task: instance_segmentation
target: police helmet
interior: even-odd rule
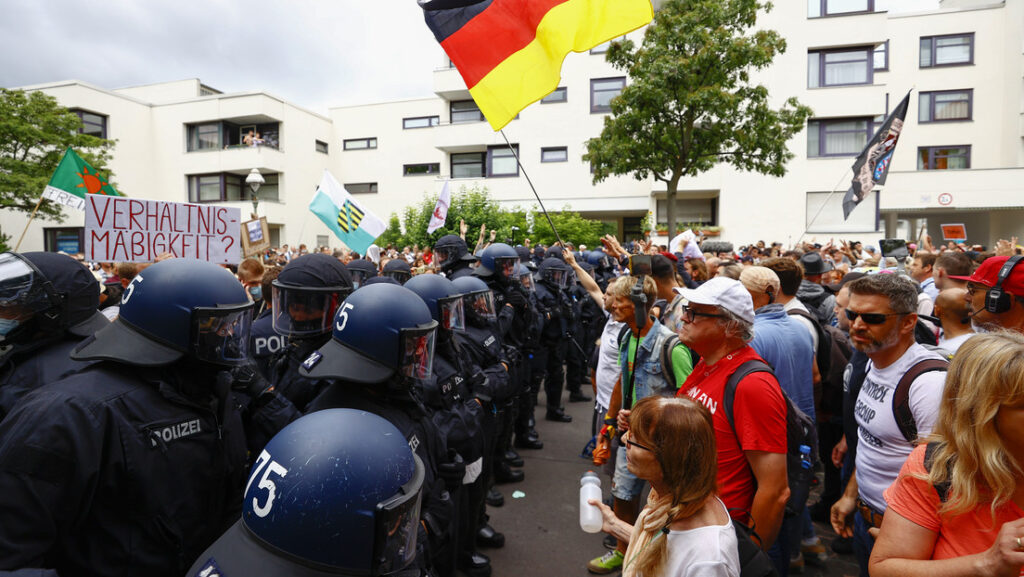
[[[142,270],[130,283],[123,294],[118,318],[78,346],[70,355],[74,360],[112,360],[132,365],[147,366],[168,365],[186,357],[216,364],[229,365],[241,363],[247,360],[253,303],[249,301],[246,290],[228,270],[209,262],[176,258],[157,263]]]
[[[538,269],[538,273],[541,282],[544,282],[554,287],[560,288],[564,288],[568,286],[569,273],[570,271],[569,266],[563,261],[552,257],[543,260]]]
[[[559,246],[551,246],[546,250],[545,258],[555,258],[564,262],[564,258],[562,254],[563,248]]]
[[[592,250],[588,256],[587,262],[595,268],[595,270],[600,271],[611,266],[611,260],[603,250]]]
[[[481,253],[480,264],[474,272],[477,276],[494,278],[503,283],[508,282],[512,275],[515,263],[519,261],[519,256],[512,247],[504,243],[492,243]]]
[[[459,262],[475,262],[478,258],[471,254],[464,239],[457,235],[443,235],[435,244],[433,250],[433,262],[443,270],[448,271]]]
[[[362,285],[364,287],[376,284],[388,284],[396,286],[402,286],[402,283],[399,282],[394,278],[390,276],[379,276],[371,278],[365,280]]]
[[[272,577],[318,577],[346,575],[384,576],[397,573],[409,565],[415,557],[425,471],[423,463],[410,448],[400,430],[378,415],[352,409],[330,409],[311,413],[289,424],[270,440],[254,464],[244,493],[242,517],[202,554],[186,575],[193,577],[256,575]]]
[[[408,262],[403,258],[389,260],[384,266],[381,275],[393,278],[400,284],[405,284],[412,276],[411,268]]]
[[[513,275],[525,289],[531,292],[535,292],[536,288],[534,283],[533,270],[528,266],[523,263],[516,264]],[[536,269],[535,265],[532,269]]]
[[[357,259],[349,262],[346,266],[350,274],[354,289],[358,289],[366,280],[378,276],[377,266],[371,261],[364,259]]]
[[[450,280],[435,274],[419,275],[407,282],[404,286],[418,295],[427,305],[431,312],[431,316],[438,322],[440,327],[448,331],[465,329],[465,318],[461,293]]]
[[[300,338],[327,334],[331,332],[333,319],[338,306],[352,291],[352,282],[350,273],[338,259],[322,253],[311,253],[296,258],[283,268],[277,278],[272,281],[273,292],[272,305],[273,328],[276,333],[293,338]]]
[[[332,339],[306,359],[300,369],[301,375],[316,378],[336,378],[359,383],[380,383],[388,380],[396,373],[406,377],[421,379],[431,375],[436,330],[438,323],[433,319],[429,308],[418,295],[405,287],[388,284],[373,284],[356,291],[345,300],[339,308],[334,323]]]
[[[111,323],[99,311],[99,286],[97,280],[88,269],[67,255],[57,253],[39,252],[15,253],[0,253],[0,345],[23,345],[39,338],[58,335],[66,331],[76,336],[85,337]]]
[[[592,278],[596,278],[595,271],[593,266],[586,262],[579,262],[578,264],[580,268],[586,272]]]
[[[458,293],[462,295],[463,308],[468,319],[479,320],[479,319],[492,320],[496,318],[494,298],[492,292],[485,282],[479,278],[470,275],[453,280],[452,284]]]

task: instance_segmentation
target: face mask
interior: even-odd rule
[[[249,293],[254,301],[262,300],[262,286],[255,286],[248,289]]]
[[[5,336],[14,330],[20,325],[20,321],[14,319],[10,319],[0,318],[0,336]]]

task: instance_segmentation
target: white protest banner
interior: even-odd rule
[[[240,249],[239,245],[241,212],[239,208],[147,200],[92,194],[87,194],[85,210],[85,260],[104,262],[154,262],[159,255],[168,252],[179,258],[193,258],[220,264],[232,264],[240,262]]]

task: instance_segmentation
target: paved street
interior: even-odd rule
[[[506,547],[496,550],[482,550],[491,557],[495,577],[527,576],[532,577],[587,577],[586,562],[606,551],[602,545],[603,534],[592,535],[583,532],[578,525],[579,479],[584,472],[594,468],[592,462],[580,458],[580,453],[589,437],[592,403],[565,403],[566,411],[575,418],[570,424],[554,423],[543,420],[544,396],[542,392],[537,415],[539,419],[537,428],[546,447],[539,451],[519,451],[525,461],[525,480],[521,483],[498,486],[505,497],[505,505],[499,508],[488,508],[493,526],[506,535]],[[804,574],[815,577],[857,576],[857,567],[853,555],[832,555],[824,565],[807,564]],[[818,523],[818,534],[826,541],[834,536],[832,529]],[[602,474],[602,488],[606,497],[610,490],[610,480]],[[522,491],[524,497],[513,498],[514,491]]]

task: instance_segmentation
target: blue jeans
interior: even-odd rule
[[[787,577],[790,564],[792,533],[799,535],[801,525],[801,518],[798,516],[784,516],[775,542],[767,553],[773,564],[779,577]]]
[[[874,539],[869,535],[868,530],[870,526],[861,514],[855,510],[854,515],[854,524],[853,547],[854,553],[860,569],[860,577],[869,577],[868,567],[868,563],[874,543]]]

